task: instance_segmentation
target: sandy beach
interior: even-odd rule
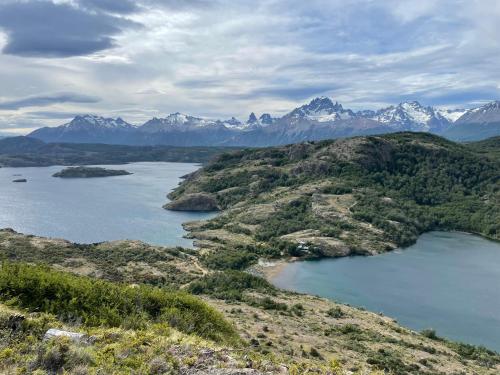
[[[254,274],[258,275],[264,278],[270,282],[275,278],[283,271],[287,264],[296,261],[296,258],[292,258],[285,260],[274,260],[272,261],[260,259],[258,263],[250,268],[249,271]]]

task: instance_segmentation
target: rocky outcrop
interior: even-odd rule
[[[207,212],[212,211],[218,211],[219,207],[217,202],[215,198],[211,195],[206,193],[193,193],[191,194],[187,194],[175,200],[164,205],[165,209],[176,211],[203,211]]]
[[[72,341],[78,343],[88,343],[90,340],[89,336],[85,335],[86,334],[72,332],[56,329],[49,329],[45,334],[43,339],[46,341],[55,338],[62,337],[66,337],[70,339]]]

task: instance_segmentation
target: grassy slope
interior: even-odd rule
[[[4,230],[0,232],[0,254],[12,260],[24,262],[44,263],[76,273],[96,276],[110,280],[132,282],[140,281],[161,286],[165,281],[167,289],[182,288],[202,296],[207,303],[223,313],[236,327],[241,338],[250,346],[241,351],[231,345],[214,344],[195,335],[183,334],[154,319],[146,319],[142,328],[129,324],[114,328],[85,326],[75,326],[69,321],[61,322],[53,316],[23,313],[31,321],[38,321],[13,337],[5,323],[14,312],[7,313],[3,319],[0,312],[1,331],[0,363],[10,369],[35,364],[41,368],[46,365],[42,358],[60,343],[41,343],[40,338],[47,328],[63,326],[70,330],[87,332],[97,337],[96,343],[88,348],[70,344],[70,352],[86,353],[83,359],[70,362],[65,366],[74,368],[80,360],[87,369],[113,368],[126,373],[126,369],[146,371],[157,362],[188,368],[199,361],[207,367],[202,351],[218,348],[213,360],[213,366],[247,366],[249,361],[245,354],[252,358],[252,368],[278,374],[281,364],[296,370],[295,374],[304,373],[306,367],[319,369],[320,373],[326,373],[326,368],[341,368],[345,370],[382,369],[398,374],[476,373],[493,374],[500,370],[500,357],[485,350],[429,338],[404,328],[389,318],[316,297],[293,294],[277,290],[261,279],[236,271],[214,272],[202,267],[196,257],[178,250],[150,246],[136,242],[118,242],[89,246],[77,245],[64,241],[27,236]],[[137,264],[149,265],[157,277],[150,279],[144,278],[144,269]],[[172,277],[173,270],[189,274],[188,278]],[[105,272],[116,261],[119,272]],[[229,361],[222,359],[227,354],[233,359]]]
[[[205,253],[205,263],[214,268],[244,268],[255,262],[258,257],[317,256],[342,256],[354,253],[373,254],[412,244],[422,232],[436,229],[470,231],[496,239],[500,237],[500,190],[499,185],[500,161],[477,151],[484,148],[479,144],[464,146],[430,134],[414,133],[400,133],[388,135],[309,143],[264,149],[246,150],[223,155],[187,179],[170,197],[176,199],[197,192],[205,192],[213,195],[224,210],[221,215],[207,222],[191,223],[187,227]]]

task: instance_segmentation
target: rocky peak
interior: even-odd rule
[[[333,103],[333,102],[330,98],[326,97],[320,97],[313,99],[308,105],[309,109],[313,112],[320,112],[324,111],[329,112],[335,112],[342,111],[343,109],[342,105],[337,102]]]
[[[232,126],[241,126],[242,124],[239,120],[234,117],[232,117],[228,120],[223,121],[223,123]]]
[[[259,119],[260,123],[264,125],[269,125],[273,123],[274,121],[274,120],[270,114],[266,113],[265,113],[261,115]]]
[[[333,103],[332,99],[325,97],[319,97],[310,101],[310,103],[295,109],[284,117],[290,119],[307,119],[322,122],[334,121],[348,119],[356,116],[351,110],[343,108],[341,104],[337,102]]]
[[[248,124],[253,124],[258,123],[258,120],[254,112],[252,112],[249,116],[248,120],[247,121]]]

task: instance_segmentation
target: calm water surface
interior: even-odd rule
[[[318,295],[383,313],[396,319],[403,325],[418,330],[434,328],[439,335],[464,342],[478,344],[500,351],[500,243],[489,241],[479,237],[462,233],[433,232],[422,235],[416,244],[406,249],[370,257],[355,257],[291,263],[273,281],[275,285],[286,289]]]
[[[125,165],[101,166],[107,168],[126,170],[134,174],[126,176],[118,176],[101,178],[65,179],[51,177],[53,173],[59,171],[64,167],[8,168],[0,168],[0,228],[9,227],[23,233],[62,238],[81,243],[88,243],[121,239],[135,239],[158,245],[171,245],[190,246],[193,242],[182,237],[185,233],[180,225],[184,222],[208,218],[214,214],[200,213],[175,212],[162,209],[162,205],[167,202],[166,194],[178,185],[180,177],[199,168],[197,164],[183,163],[134,163]],[[28,183],[12,183],[16,178],[26,178]]]

